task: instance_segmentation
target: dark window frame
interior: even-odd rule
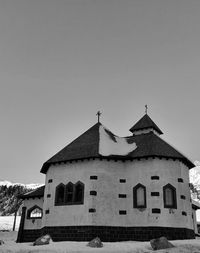
[[[65,203],[65,185],[62,183],[60,183],[60,184],[56,186],[55,195],[55,205],[58,206],[66,204]],[[63,201],[59,201],[59,199],[60,191],[59,193],[61,186],[63,188],[64,192],[63,197]]]
[[[181,183],[185,183],[184,182],[183,178],[178,178],[177,181]]]
[[[156,196],[160,196],[160,193],[158,192],[151,192],[151,196],[154,196],[152,197]]]
[[[177,209],[177,201],[176,188],[170,184],[168,184],[164,186],[163,189],[163,194],[164,208]],[[172,199],[173,197],[172,202],[173,202],[172,205],[168,205],[166,202],[166,195],[165,193],[166,189],[170,189],[172,192]]]
[[[78,182],[74,184],[71,182],[69,182],[65,185],[62,183],[56,186],[55,195],[55,206],[72,205],[77,205],[84,204],[84,184],[80,181],[78,181]],[[60,187],[63,187],[64,189],[64,196],[63,201],[58,201],[59,195],[59,191]],[[77,194],[78,188],[79,186],[81,190],[81,198],[79,199],[75,199],[77,198]],[[70,188],[70,192],[69,190]],[[69,199],[71,200],[68,200]]]
[[[136,208],[146,208],[147,206],[146,201],[147,203],[146,198],[146,187],[143,185],[139,183],[140,184],[138,184],[134,187],[133,188],[133,207]],[[144,205],[138,205],[137,200],[137,191],[139,188],[143,188],[144,190]]]
[[[118,197],[121,198],[127,198],[127,194],[118,194]]]
[[[84,184],[80,181],[78,181],[74,186],[74,191],[73,200],[73,204],[77,204],[75,205],[79,204],[83,204],[84,202]],[[78,190],[77,190],[79,186],[81,186],[80,190],[81,188],[81,197],[80,201],[78,198],[78,200],[76,199],[77,195],[76,195]]]
[[[91,192],[90,190],[90,195],[93,196],[97,196],[97,191],[92,190]]]
[[[119,179],[119,182],[122,183],[126,183],[126,179]]]
[[[74,184],[71,182],[70,182],[66,184],[65,187],[65,204],[68,205],[73,205],[74,203],[73,199],[74,201]],[[71,185],[72,189],[72,191],[68,191],[68,189]],[[70,195],[71,197],[71,201],[67,200],[67,199]]]
[[[155,175],[156,176],[151,176],[151,180],[159,180],[159,176]]]
[[[161,209],[157,208],[152,208],[152,213],[160,214],[161,213]]]
[[[94,175],[92,175],[91,177],[90,175],[90,180],[98,180],[98,176]]]
[[[42,219],[43,215],[43,209],[37,205],[34,205],[34,206],[27,210],[27,219]],[[41,212],[41,216],[39,217],[31,217],[32,210],[33,212],[35,209],[39,209]]]

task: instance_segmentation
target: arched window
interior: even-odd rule
[[[40,207],[36,205],[34,206],[27,211],[27,219],[37,219],[42,218],[42,208],[40,208]]]
[[[136,185],[133,189],[133,200],[134,208],[146,208],[146,187],[143,185],[141,184]]]
[[[176,189],[170,184],[168,184],[163,187],[163,193],[164,207],[167,208],[175,208],[176,210],[177,206],[176,193]]]
[[[70,205],[83,204],[84,198],[84,184],[80,181],[75,184],[75,185],[71,182],[70,182],[65,186],[64,184],[60,184],[56,187],[55,200],[55,205]]]
[[[77,182],[75,185],[74,201],[76,203],[83,203],[84,195],[84,184],[80,182]]]
[[[67,204],[72,203],[73,203],[74,187],[73,183],[69,182],[66,186],[66,202]]]
[[[56,192],[55,203],[56,205],[60,205],[64,204],[65,194],[65,186],[63,184],[59,184],[56,188]]]

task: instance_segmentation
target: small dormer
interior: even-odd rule
[[[128,130],[134,134],[132,135],[136,135],[145,134],[151,132],[153,132],[158,135],[164,134],[163,133],[159,128],[147,114],[147,112],[133,127]]]

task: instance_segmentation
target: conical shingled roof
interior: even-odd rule
[[[74,160],[78,160],[92,158],[106,158],[124,160],[128,160],[133,159],[154,157],[178,159],[184,162],[189,168],[193,168],[194,164],[187,158],[166,142],[158,136],[152,132],[147,133],[143,134],[126,137],[118,137],[108,130],[100,123],[97,123],[89,129],[60,151],[43,164],[41,171],[42,173],[46,173],[51,164],[70,161]],[[117,146],[117,138],[121,138],[124,141],[129,144],[135,144],[136,148],[131,149],[133,150],[125,154],[123,149],[121,153],[110,152],[109,154],[103,152],[103,156],[100,152],[100,143],[102,143],[102,138],[100,128],[103,128],[108,142],[113,142]],[[156,129],[157,125],[152,125],[150,126],[162,133],[160,129]],[[149,118],[147,114],[144,118]]]
[[[194,167],[194,165],[188,158],[183,155],[169,144],[161,138],[152,132],[150,132],[146,134],[137,135],[130,137],[131,142],[135,142],[138,148],[129,154],[130,157],[135,158],[140,158],[155,157],[166,158],[179,159],[186,163],[190,168]]]
[[[88,158],[95,157],[99,157],[99,128],[101,124],[101,123],[98,122],[81,135],[60,151],[57,153],[46,162],[44,163],[42,168],[41,171],[42,173],[46,173],[47,170],[50,165],[51,164],[55,163],[68,161],[72,160]]]
[[[146,114],[131,128],[130,128],[129,132],[130,130],[133,134],[134,132],[135,131],[142,130],[150,128],[152,128],[158,132],[159,134],[163,134],[163,133],[159,128],[147,114]]]

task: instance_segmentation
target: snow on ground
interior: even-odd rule
[[[127,155],[131,152],[137,148],[136,143],[128,143],[126,138],[113,135],[110,131],[103,126],[101,124],[99,131],[100,136],[99,149],[99,153],[104,156],[115,155]]]
[[[135,241],[109,243],[109,242],[103,243],[103,248],[91,248],[87,246],[87,242],[52,242],[51,244],[42,246],[33,246],[32,243],[16,243],[17,235],[17,231],[0,231],[0,240],[3,240],[6,244],[0,245],[0,253],[101,253],[145,253],[154,252],[151,247],[149,242],[133,242]],[[156,253],[196,253],[200,252],[200,239],[194,240],[183,240],[171,241],[176,247],[171,249],[161,250],[156,251]],[[0,220],[0,227],[5,228],[12,230],[13,223],[14,219],[14,216],[2,217],[1,215]],[[19,225],[20,218],[18,215],[17,220],[17,229]]]
[[[0,216],[0,231],[5,231],[5,230],[9,231],[13,229],[14,217],[15,216]],[[20,220],[20,216],[17,216],[15,230],[17,231],[19,227]]]
[[[108,243],[110,242],[103,243],[103,248],[91,248],[87,246],[87,242],[52,242],[51,244],[42,246],[32,246],[32,243],[16,243],[15,241],[17,237],[17,232],[0,232],[0,239],[6,243],[0,246],[0,253],[147,253],[151,252],[162,253],[196,253],[200,252],[200,239],[192,240],[183,240],[171,241],[175,246],[175,248],[168,249],[164,250],[153,251],[150,245],[150,242],[136,242],[132,241],[124,242],[120,242]]]

